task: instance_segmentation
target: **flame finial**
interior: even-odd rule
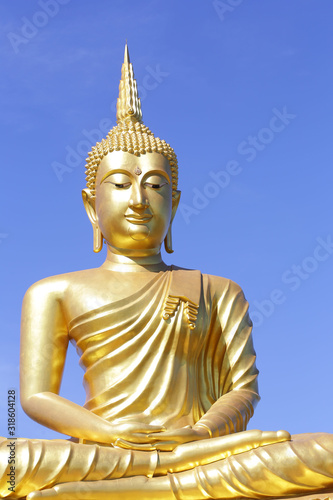
[[[119,96],[117,102],[117,123],[142,123],[142,118],[141,103],[138,95],[137,84],[134,75],[133,67],[130,61],[128,46],[126,42],[125,48],[124,59],[121,72],[121,78],[119,88]]]

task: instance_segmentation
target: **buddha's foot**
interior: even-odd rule
[[[159,454],[159,461],[154,475],[163,475],[173,472],[181,472],[198,466],[205,465],[264,446],[291,440],[291,436],[287,431],[281,430],[276,432],[272,431],[249,430],[216,438],[187,443],[179,446],[172,452],[164,452]]]

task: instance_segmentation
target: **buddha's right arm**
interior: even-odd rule
[[[41,424],[63,434],[91,441],[111,444],[117,439],[114,428],[111,424],[78,405],[67,400],[54,393],[45,391],[41,391],[26,398],[21,398],[22,407],[29,416]]]
[[[115,442],[117,438],[127,436],[137,432],[136,438],[141,442],[146,440],[142,433],[155,432],[149,425],[145,431],[143,423],[141,428],[128,428],[131,426],[114,426],[96,415],[59,395],[68,344],[68,336],[63,303],[64,290],[67,285],[58,279],[52,278],[37,283],[30,288],[26,294],[23,303],[21,333],[20,380],[21,403],[24,410],[30,417],[41,424],[54,430],[70,436],[98,442],[109,443]]]
[[[21,328],[20,382],[21,402],[24,411],[33,419],[47,427],[70,436],[109,443],[112,441],[113,427],[107,422],[78,405],[59,396],[60,385],[62,378],[68,344],[68,336],[62,300],[66,286],[64,282],[51,278],[37,283],[28,290],[23,301]]]

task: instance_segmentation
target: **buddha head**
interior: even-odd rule
[[[86,174],[87,188],[82,191],[84,204],[94,232],[94,252],[100,252],[104,239],[114,252],[121,254],[143,256],[159,252],[163,240],[167,252],[172,254],[171,226],[179,203],[180,193],[177,189],[178,173],[177,158],[171,146],[154,135],[142,122],[142,112],[132,65],[129,58],[128,48],[126,44],[117,104],[117,125],[111,129],[106,138],[96,145],[88,155],[86,166]]]

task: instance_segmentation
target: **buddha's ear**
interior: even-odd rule
[[[179,204],[181,192],[177,190],[172,200],[172,208],[170,224],[168,230],[167,234],[164,240],[164,244],[166,252],[171,254],[172,252],[173,254],[172,241],[172,223],[175,216]]]
[[[175,196],[172,201],[172,207],[171,220],[171,224],[176,214],[177,209],[180,201],[181,191],[177,190],[176,191]]]
[[[99,253],[102,248],[103,244],[103,236],[99,227],[96,214],[95,207],[95,197],[91,193],[90,189],[84,189],[82,192],[83,203],[89,219],[93,227],[93,248],[95,253]]]
[[[82,197],[84,206],[89,219],[92,224],[92,225],[96,225],[97,221],[96,213],[95,208],[95,198],[91,193],[90,189],[83,189],[82,192]]]

